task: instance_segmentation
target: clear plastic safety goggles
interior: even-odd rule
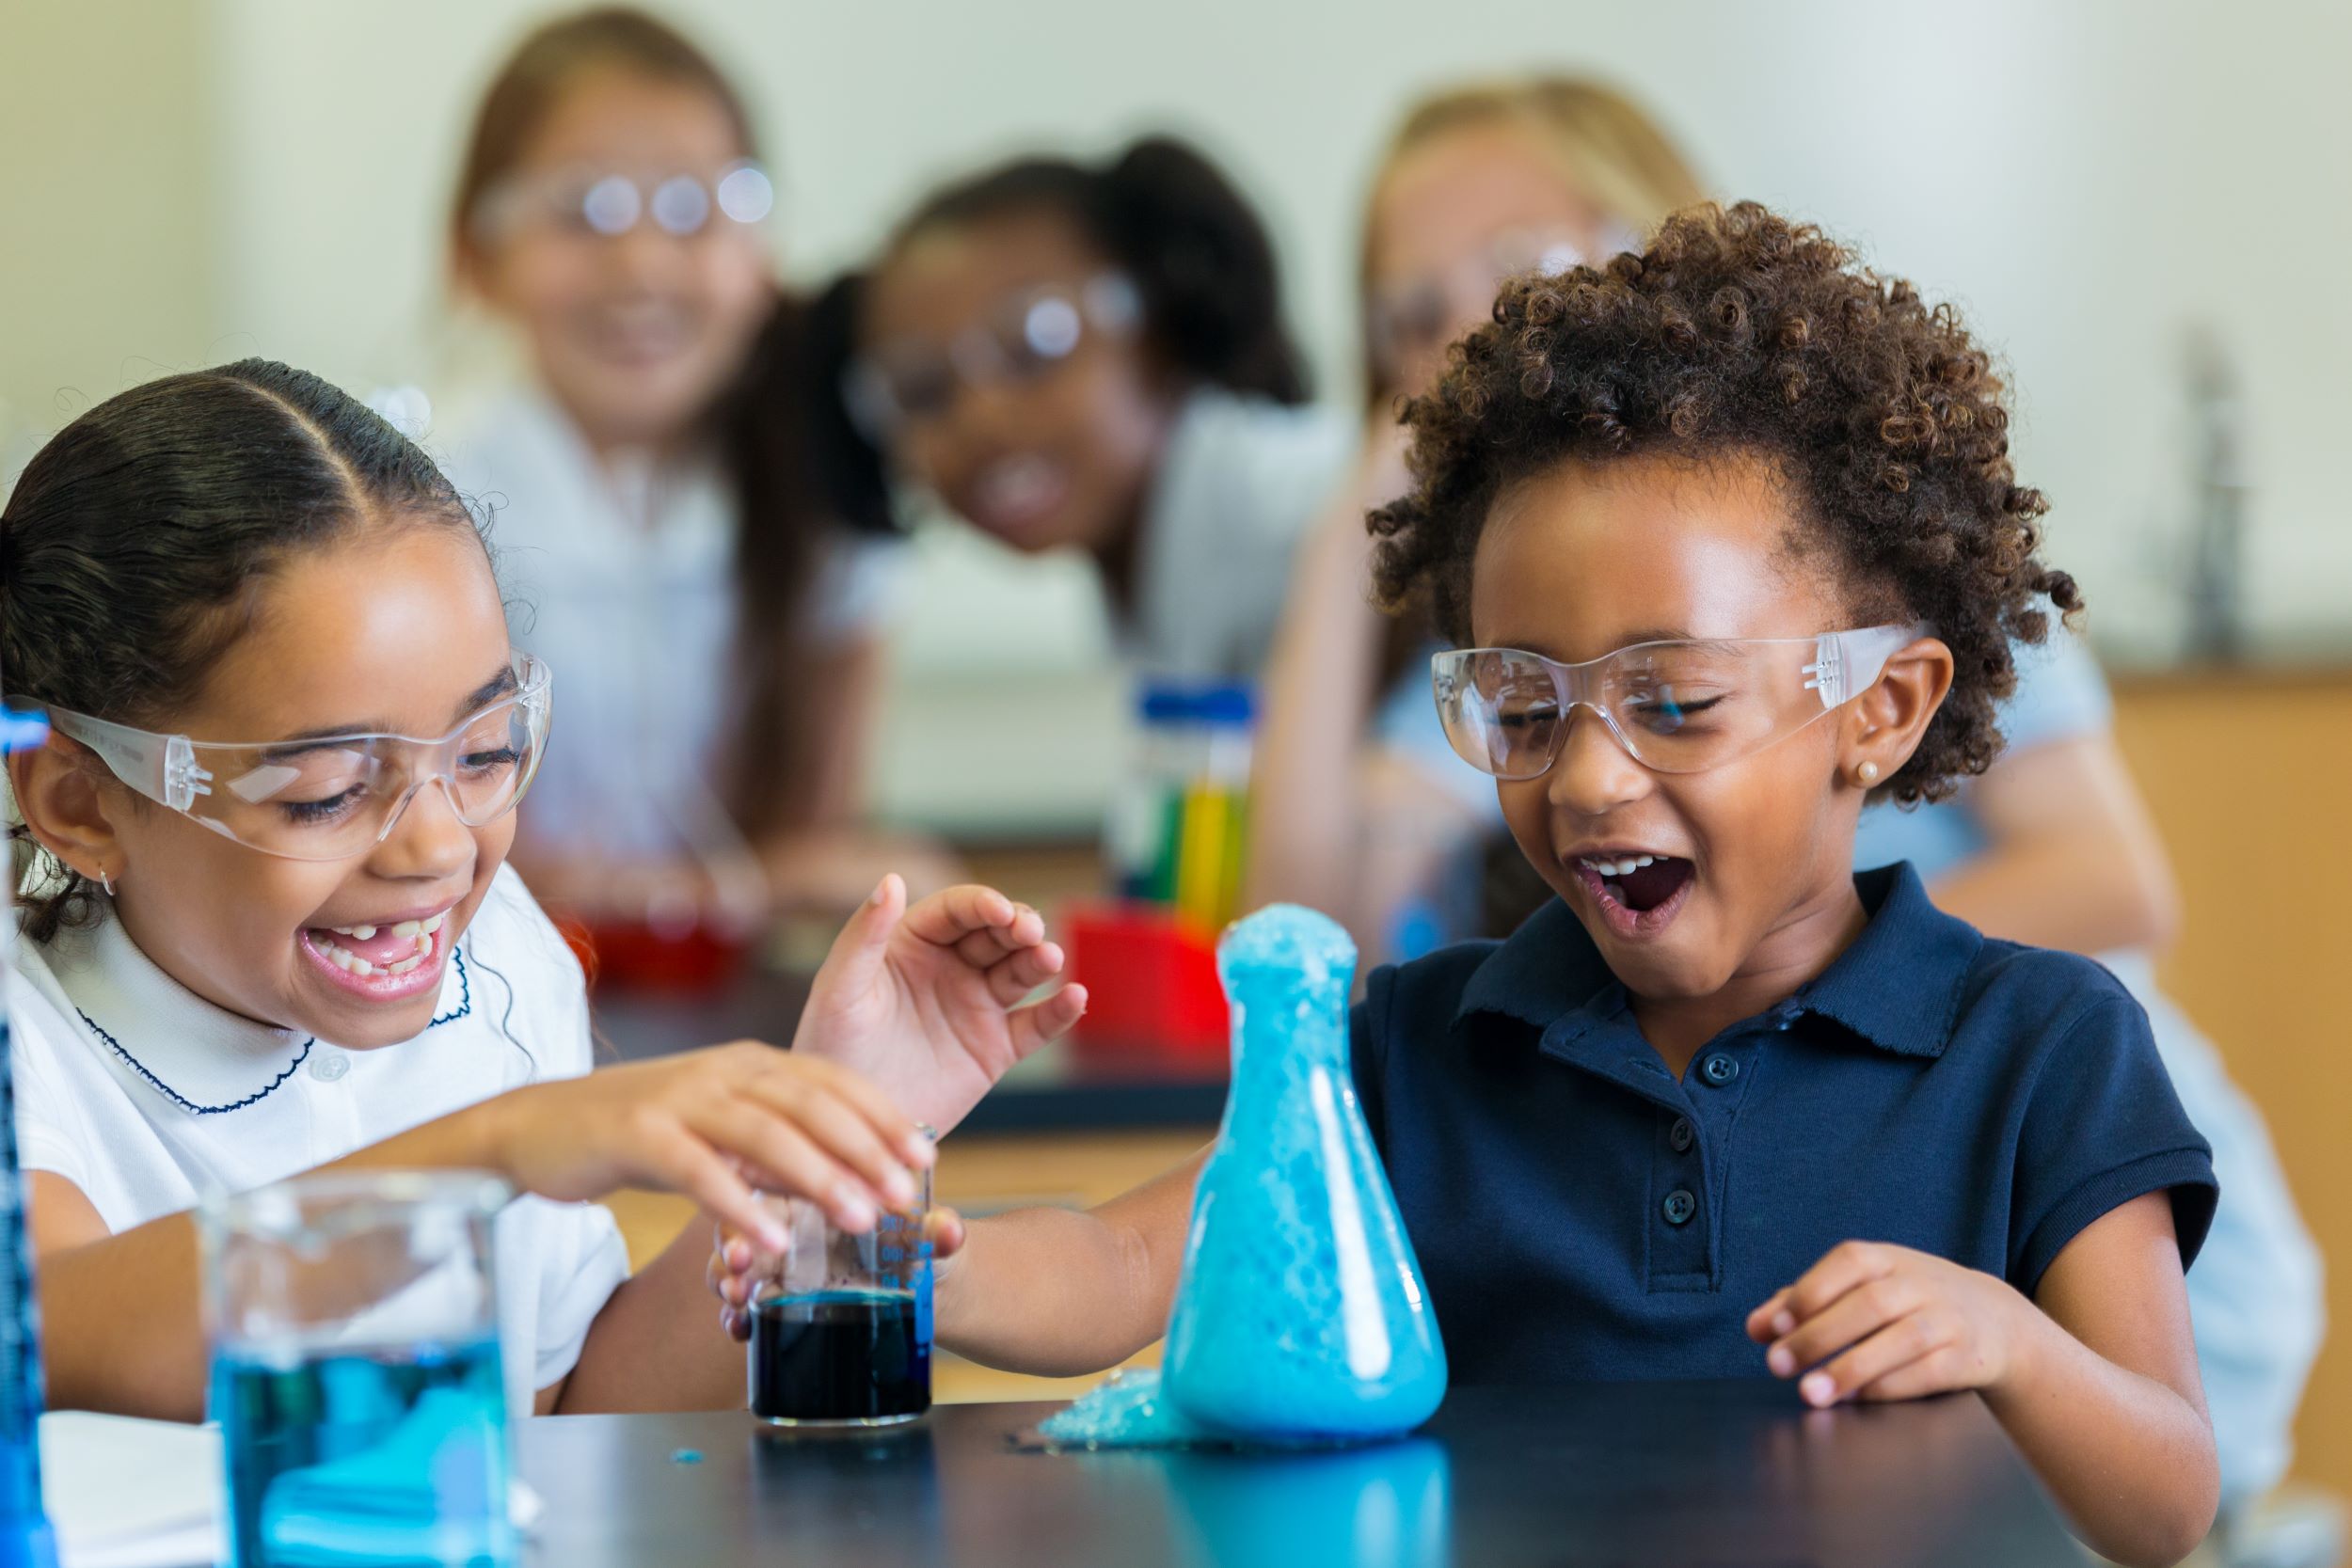
[[[1631,645],[1581,664],[1564,664],[1522,649],[1481,648],[1439,653],[1432,661],[1436,703],[1448,740],[1464,761],[1502,780],[1530,780],[1543,775],[1561,755],[1576,707],[1590,708],[1620,746],[1641,765],[1662,773],[1697,773],[1738,761],[1792,735],[1877,683],[1890,657],[1924,633],[1914,626],[1883,626],[1804,638],[1664,641]]]
[[[774,204],[773,183],[762,166],[745,159],[707,176],[680,172],[645,176],[621,171],[579,166],[518,177],[493,187],[475,207],[470,223],[476,238],[495,242],[525,229],[540,227],[577,236],[616,238],[648,221],[674,237],[694,236],[721,220],[743,227],[765,221]]]
[[[882,440],[907,423],[944,418],[965,387],[1025,382],[1038,378],[1073,356],[1091,332],[1118,338],[1135,332],[1141,320],[1141,300],[1134,283],[1122,274],[1105,271],[1074,287],[1055,285],[1022,291],[1000,302],[989,315],[943,344],[910,339],[883,345],[855,360],[844,375],[843,394],[853,419],[869,439]]]
[[[44,712],[53,730],[88,748],[128,787],[240,844],[291,860],[331,861],[364,853],[384,840],[420,790],[438,782],[460,823],[478,829],[512,810],[529,786],[543,755],[551,718],[551,675],[546,665],[525,655],[514,666],[515,688],[438,737],[373,733],[303,736],[266,742],[213,742],[141,730],[26,699],[8,698],[10,705]]]

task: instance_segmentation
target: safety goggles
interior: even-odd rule
[[[384,841],[420,789],[440,783],[458,820],[469,828],[483,827],[513,809],[529,786],[542,757],[551,718],[551,675],[546,665],[526,655],[514,666],[515,688],[438,737],[375,733],[333,735],[249,743],[215,742],[151,732],[21,698],[7,699],[12,706],[44,711],[52,729],[93,752],[124,785],[222,835],[265,853],[304,861],[333,861],[363,853]]]
[[[1877,683],[1890,657],[1924,633],[1913,626],[1883,626],[1804,638],[1661,641],[1632,645],[1581,664],[1564,664],[1522,649],[1479,648],[1440,653],[1431,660],[1437,706],[1449,742],[1464,761],[1502,780],[1530,780],[1543,775],[1560,756],[1577,706],[1590,708],[1620,746],[1641,765],[1662,773],[1694,773],[1734,763],[1792,735]]]
[[[684,171],[648,177],[620,171],[576,167],[520,177],[497,184],[476,206],[471,222],[476,237],[492,243],[527,229],[539,228],[572,235],[613,238],[628,233],[647,220],[675,238],[699,234],[720,220],[741,227],[762,223],[773,207],[773,185],[763,166],[751,161],[739,161],[707,178]]]
[[[1052,285],[1023,291],[1002,301],[987,316],[943,344],[906,339],[856,358],[844,375],[843,396],[860,429],[871,439],[882,440],[907,424],[940,419],[950,411],[963,388],[1032,382],[1070,358],[1091,333],[1115,338],[1132,335],[1141,321],[1140,298],[1133,282],[1121,274],[1106,271],[1074,287]]]

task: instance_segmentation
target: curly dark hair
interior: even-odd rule
[[[1467,643],[1471,558],[1494,501],[1509,486],[1565,461],[1600,462],[1635,456],[1756,457],[1773,465],[1809,529],[1793,545],[1822,550],[1861,616],[1921,622],[1952,649],[1954,685],[1910,761],[1874,793],[1905,802],[1940,799],[1993,763],[2002,746],[1994,707],[2017,684],[2011,645],[2041,643],[2048,634],[2047,604],[2072,618],[2082,603],[2073,578],[2038,559],[2043,496],[2014,482],[2002,381],[1948,305],[1929,306],[1907,281],[1880,277],[1816,228],[1747,204],[1692,207],[1669,219],[1647,249],[1556,276],[1519,277],[1503,286],[1490,322],[1455,345],[1440,382],[1406,406],[1415,489],[1372,515],[1377,594],[1391,608],[1426,599],[1444,636]]]

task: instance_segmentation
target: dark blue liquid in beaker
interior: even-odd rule
[[[913,1291],[833,1291],[769,1297],[755,1304],[750,1358],[751,1405],[755,1416],[776,1422],[882,1424],[911,1419],[928,1411],[930,1402],[930,1344]]]
[[[501,1567],[514,1560],[515,1544],[509,1511],[509,1463],[499,1347],[494,1338],[468,1346],[407,1346],[397,1352],[313,1355],[287,1365],[224,1350],[215,1357],[212,1411],[221,1423],[231,1503],[230,1540],[235,1568],[323,1568],[344,1564]]]

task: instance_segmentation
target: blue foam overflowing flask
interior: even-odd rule
[[[0,895],[0,1568],[56,1568],[55,1543],[42,1505],[37,1427],[43,1402],[38,1306],[25,1220],[25,1191],[18,1158],[13,1102],[13,1065],[8,1019],[14,983],[12,954],[16,932],[12,876]],[[39,745],[47,736],[43,722],[0,708],[0,754]]]
[[[1232,1010],[1233,1080],[1217,1144],[1200,1179],[1165,1363],[1164,1391],[1179,1414],[1215,1432],[1240,1437],[1295,1442],[1360,1440],[1405,1433],[1428,1418],[1443,1397],[1447,1374],[1443,1347],[1418,1265],[1356,1097],[1349,1069],[1348,998],[1356,959],[1354,944],[1337,923],[1308,910],[1277,904],[1232,926],[1220,942],[1217,964]]]

